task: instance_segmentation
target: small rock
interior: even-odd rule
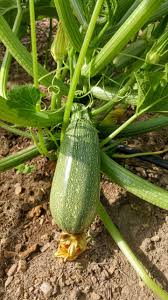
[[[17,268],[17,263],[16,263],[12,265],[10,269],[9,269],[7,273],[8,277],[12,276],[15,272]]]
[[[41,247],[40,250],[42,253],[46,251],[50,246],[50,245],[49,241],[48,243]]]
[[[27,270],[27,262],[25,260],[21,259],[20,261],[19,259],[17,272],[21,271],[24,272]]]
[[[13,276],[9,276],[5,282],[5,288],[12,282],[13,278]]]
[[[48,241],[46,242],[48,242],[50,237],[49,236],[48,234],[43,234],[45,235],[42,235],[40,239],[44,242]]]
[[[22,189],[22,188],[20,184],[21,183],[16,183],[15,186],[15,195],[19,195],[21,193]]]
[[[7,139],[5,139],[2,135],[0,142],[0,155],[5,156],[9,153],[9,143]]]
[[[91,278],[91,280],[93,284],[97,284],[97,278],[96,277],[92,275]]]
[[[153,242],[157,242],[160,241],[160,237],[158,235],[154,235],[156,236],[151,237],[151,241]]]
[[[101,299],[100,295],[96,294],[98,293],[92,292],[91,295],[91,300],[97,300]]]
[[[92,286],[86,285],[84,289],[84,293],[86,293],[86,294],[90,291],[91,287]]]
[[[167,152],[164,156],[164,159],[167,160],[168,160],[168,154]]]
[[[16,243],[15,250],[18,254],[21,250],[22,246],[22,244],[21,243],[17,244]]]
[[[20,296],[22,299],[21,295],[23,295],[24,290],[23,286],[19,286],[16,291],[15,296],[16,294],[16,299],[20,299]]]
[[[34,287],[30,287],[29,290],[30,294],[34,289]]]
[[[52,287],[49,283],[45,282],[43,282],[40,287],[40,289],[46,297],[49,297],[51,295],[52,291]]]
[[[71,292],[69,296],[69,299],[72,300],[77,300],[80,294],[80,290],[78,288],[74,288]]]
[[[24,294],[24,300],[27,300],[28,298],[28,293],[26,291]]]
[[[166,174],[162,176],[161,175],[160,182],[163,186],[168,185],[168,176]]]
[[[101,273],[101,277],[103,281],[104,281],[109,278],[109,272],[108,274],[107,270],[103,270]]]

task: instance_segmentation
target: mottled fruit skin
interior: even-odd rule
[[[87,229],[95,217],[97,205],[99,199],[100,181],[100,171],[99,148],[98,137],[97,132],[90,121],[84,118],[81,119],[73,120],[67,128],[63,142],[62,142],[56,168],[52,184],[50,199],[50,208],[52,216],[55,222],[63,231],[74,234],[77,233],[81,233],[86,229]]]

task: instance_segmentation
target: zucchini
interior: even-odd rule
[[[71,121],[65,133],[64,139],[61,145],[55,173],[53,179],[50,197],[50,208],[53,219],[60,229],[70,234],[79,234],[84,232],[89,226],[93,220],[96,214],[96,211],[99,198],[100,173],[99,145],[97,132],[91,122],[87,110],[80,107],[82,106],[77,103],[71,118]]]

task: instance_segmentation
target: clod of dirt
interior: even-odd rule
[[[153,243],[152,242],[150,238],[145,238],[147,239],[144,239],[141,245],[141,248],[147,252],[148,252],[154,249],[155,248]]]
[[[9,142],[3,135],[0,140],[0,155],[5,156],[9,153]]]
[[[5,288],[12,282],[13,278],[13,276],[9,276],[5,282]]]
[[[32,253],[37,251],[39,245],[38,244],[34,244],[34,245],[27,247],[29,248],[24,251],[20,253],[19,254],[20,259],[24,259],[30,256]]]
[[[50,297],[51,293],[52,293],[52,289],[53,289],[51,285],[47,282],[43,282],[40,287],[40,289],[46,297]]]
[[[16,270],[18,265],[16,264],[18,263],[16,263],[12,265],[8,271],[7,274],[8,277],[13,275],[14,274]]]
[[[35,217],[37,218],[38,217],[42,215],[45,210],[46,212],[47,207],[46,209],[46,205],[39,205],[35,207],[30,210],[27,215],[28,218],[31,219]]]
[[[153,242],[159,242],[160,241],[160,237],[157,235],[156,235],[152,237],[151,240]]]
[[[22,271],[20,272],[25,272],[27,269],[27,262],[25,260],[21,259],[20,261],[19,259],[17,272]]]

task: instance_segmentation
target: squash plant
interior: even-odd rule
[[[135,175],[113,160],[112,157],[122,156],[118,153],[118,146],[129,137],[161,128],[168,125],[168,67],[167,60],[168,48],[167,27],[168,1],[160,0],[125,1],[121,0],[90,0],[86,1],[76,0],[63,0],[46,1],[42,8],[41,1],[13,1],[15,12],[15,21],[13,29],[6,16],[7,11],[3,7],[4,1],[0,1],[0,40],[8,50],[2,62],[0,76],[0,126],[16,134],[33,139],[34,145],[17,153],[8,156],[0,160],[0,172],[15,167],[40,154],[51,157],[51,150],[56,150],[62,152],[68,153],[70,133],[76,134],[79,129],[80,142],[77,146],[75,154],[79,158],[78,147],[82,156],[82,137],[85,133],[80,127],[75,132],[72,126],[74,115],[72,111],[76,105],[84,108],[78,114],[86,114],[82,122],[78,116],[77,126],[83,123],[87,112],[87,129],[92,128],[99,136],[100,169],[112,180],[143,200],[164,209],[168,209],[168,192]],[[40,16],[57,17],[59,20],[57,33],[52,45],[52,53],[57,65],[56,70],[50,72],[37,62],[35,19]],[[162,299],[168,299],[168,295],[149,275],[141,263],[132,251],[108,215],[102,204],[97,200],[96,210],[110,234],[136,271],[149,288]],[[14,87],[11,91],[7,91],[6,86],[11,60],[11,56],[34,78],[34,85],[26,85]],[[19,29],[22,22],[23,14],[30,16],[32,48],[32,53],[29,53],[20,41]],[[88,147],[84,144],[86,154],[91,153],[90,172],[92,172],[97,160],[93,153],[97,153],[93,144],[94,139],[91,134],[87,141]],[[134,108],[132,116],[120,125],[115,124],[117,116],[121,115],[130,105]],[[51,101],[49,106],[44,105],[43,100],[44,95],[40,92],[39,82],[47,88]],[[61,207],[57,207],[51,198],[51,209],[57,222],[63,212]],[[82,189],[85,201],[90,194],[94,209],[94,194],[97,199],[96,191],[92,194],[91,186],[89,191]],[[78,229],[82,216],[80,210],[81,206],[73,202],[70,210],[77,208],[75,215],[79,217]],[[147,121],[139,121],[138,118],[148,112],[152,113]],[[60,153],[58,161],[60,168],[67,167]],[[98,163],[95,167],[95,182],[99,181],[99,166]],[[83,249],[87,248],[84,241],[80,240],[78,245]],[[95,214],[95,211],[87,223],[88,227]],[[72,237],[63,236],[64,243]],[[59,224],[67,231],[66,224],[62,225],[62,219]],[[83,218],[88,218],[87,209]],[[58,167],[56,178],[60,176]],[[96,190],[98,193],[98,183],[96,183]],[[70,254],[73,254],[74,246]],[[23,128],[27,128],[26,132]],[[90,159],[89,155],[86,159]]]

